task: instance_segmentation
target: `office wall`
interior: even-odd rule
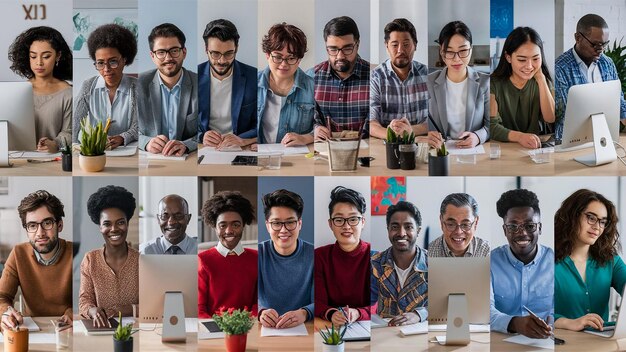
[[[384,26],[396,18],[406,18],[415,26],[418,39],[417,49],[414,56],[414,60],[424,64],[428,62],[427,44],[428,38],[428,0],[371,0],[372,4],[371,11],[372,17],[376,17],[372,22],[372,63],[378,64],[386,60],[388,56],[384,42]]]

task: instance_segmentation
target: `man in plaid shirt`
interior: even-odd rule
[[[358,56],[359,41],[360,37],[358,27],[352,18],[343,16],[331,19],[325,26],[323,33],[329,60],[319,63],[309,73],[315,79],[315,98],[317,105],[315,116],[315,140],[323,140],[329,137],[331,132],[340,132],[345,130],[358,131],[369,115],[370,63]]]

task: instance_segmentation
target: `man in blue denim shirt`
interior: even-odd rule
[[[537,243],[541,232],[539,201],[533,192],[523,189],[506,191],[496,203],[497,214],[504,219],[503,229],[509,244],[494,249],[491,254],[491,273],[490,318],[491,330],[506,333],[518,333],[531,338],[546,338],[550,336],[554,313],[553,303],[554,253],[552,249]],[[526,308],[533,311],[532,315]]]

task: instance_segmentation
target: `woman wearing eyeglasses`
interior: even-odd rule
[[[431,98],[429,102],[429,111],[432,118],[429,122],[429,144],[435,148],[439,148],[446,138],[457,140],[456,146],[462,148],[471,148],[483,143],[489,139],[489,75],[475,71],[469,66],[472,50],[472,35],[470,30],[462,21],[454,21],[445,25],[439,34],[440,56],[446,67],[442,70],[428,74],[428,89]]]
[[[590,190],[582,189],[575,192],[563,201],[555,216],[555,248],[556,256],[554,290],[555,312],[555,327],[577,331],[589,327],[600,330],[609,318],[608,304],[611,286],[621,295],[626,283],[626,266],[618,254],[621,249],[617,224],[618,219],[616,209],[613,203],[602,195]]]
[[[313,121],[315,104],[314,97],[314,80],[298,67],[307,49],[307,40],[305,35],[298,27],[283,23],[274,25],[264,37],[262,43],[262,49],[268,61],[268,68],[258,73],[258,91],[257,95],[258,123],[258,133],[259,143],[281,143],[287,147],[301,145],[306,145],[313,142]]]
[[[100,120],[104,125],[110,116],[112,122],[108,134],[108,143],[112,149],[122,145],[126,145],[138,139],[136,78],[123,74],[124,67],[132,64],[137,52],[137,44],[135,36],[131,31],[117,24],[106,24],[95,29],[90,35],[87,42],[89,54],[99,75],[90,78],[85,80],[80,91],[74,108],[73,131],[73,142],[79,142],[80,122],[84,117],[88,117],[89,124],[95,125]]]
[[[94,327],[109,327],[109,318],[118,316],[119,312],[124,316],[137,316],[139,299],[138,294],[138,268],[139,252],[127,243],[127,237],[129,222],[133,215],[137,203],[132,193],[122,187],[109,185],[101,188],[89,197],[87,204],[87,211],[91,220],[99,226],[99,230],[104,240],[104,247],[87,252],[81,263],[80,272],[81,276],[79,298],[79,311],[82,318],[92,319]]]

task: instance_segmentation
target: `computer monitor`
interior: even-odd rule
[[[490,257],[444,258],[431,258],[429,259],[428,288],[428,320],[430,324],[446,324],[448,317],[448,301],[451,294],[461,293],[465,295],[467,302],[469,324],[489,324],[490,318],[489,300],[490,294]]]
[[[0,82],[0,105],[2,108],[2,113],[0,113],[0,167],[5,166],[9,166],[8,157],[8,150],[15,151],[35,150],[37,142],[35,132],[34,111],[33,94],[32,85],[28,82]]]

